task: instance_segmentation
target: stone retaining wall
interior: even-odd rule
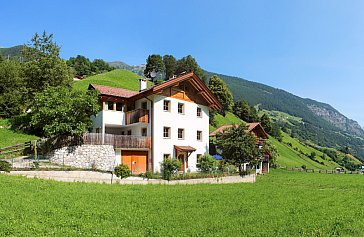
[[[83,145],[79,146],[72,146],[60,148],[53,151],[46,156],[52,163],[79,168],[86,169],[97,169],[106,171],[110,171],[114,169],[115,155],[114,151],[113,146],[109,145]]]

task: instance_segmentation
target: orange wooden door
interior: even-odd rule
[[[122,151],[121,154],[121,158],[122,164],[128,165],[128,166],[132,173],[133,174],[145,173],[147,169],[147,160],[148,152],[144,151]]]

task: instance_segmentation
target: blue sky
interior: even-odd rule
[[[363,93],[364,85],[364,1],[311,0],[297,1],[292,0],[210,1],[175,0],[154,1],[20,1],[2,1],[0,20],[0,46],[8,47],[28,42],[35,33],[45,31],[55,34],[55,39],[62,47],[62,57],[67,58],[80,54],[92,59],[101,58],[108,61],[121,60],[132,65],[144,63],[149,54],[171,54],[178,58],[191,54],[196,58],[201,67],[210,71],[236,76],[286,90],[302,97],[306,97],[330,104],[347,116],[364,125]]]

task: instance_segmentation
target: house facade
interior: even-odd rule
[[[256,140],[256,143],[259,149],[263,147],[265,140],[269,138],[268,134],[265,131],[261,124],[257,122],[253,123],[247,123],[245,124],[246,128],[244,132],[252,134]],[[255,168],[257,174],[269,173],[269,166],[270,154],[264,154],[263,156],[259,158],[259,161]],[[222,134],[227,130],[233,127],[237,127],[241,125],[234,124],[230,124],[228,125],[224,125],[218,128],[214,131],[209,134],[210,137],[214,137],[218,134]],[[243,166],[243,170],[247,170],[249,163],[245,163]]]
[[[115,165],[121,164],[127,164],[133,173],[160,172],[161,162],[165,159],[178,158],[181,162],[180,171],[196,171],[196,164],[199,156],[209,152],[209,109],[220,109],[221,105],[202,81],[194,73],[188,73],[176,78],[171,79],[148,89],[146,80],[140,80],[140,92],[105,86],[90,84],[89,89],[98,91],[102,110],[93,118],[93,129],[88,139],[96,140],[100,144],[112,144],[115,151]]]

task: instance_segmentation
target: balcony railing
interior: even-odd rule
[[[111,145],[115,148],[151,148],[151,137],[147,136],[124,135],[104,134],[104,138],[103,138],[101,133],[87,133],[83,135],[83,144],[92,145]]]
[[[149,110],[145,109],[134,109],[136,110],[129,111],[125,113],[126,117],[126,122],[125,124],[127,125],[140,122],[145,123],[149,123]]]

